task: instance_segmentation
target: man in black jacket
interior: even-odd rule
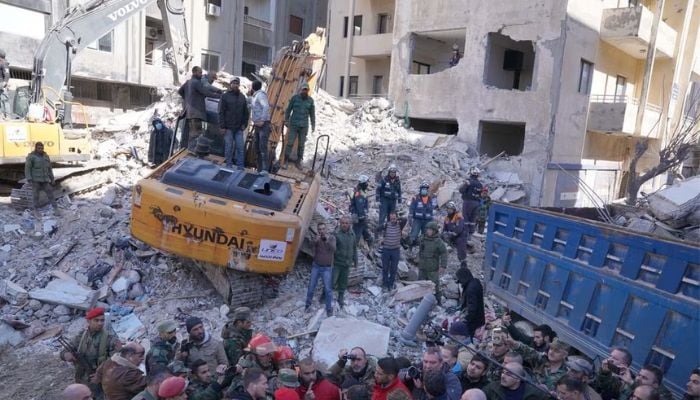
[[[467,325],[470,338],[472,338],[477,329],[485,324],[485,318],[483,294],[483,288],[481,283],[478,279],[474,278],[471,272],[464,261],[456,273],[457,280],[461,287],[461,293],[459,306],[461,313],[461,318]]]
[[[173,130],[168,127],[160,118],[156,117],[152,122],[153,130],[151,130],[148,153],[148,161],[154,165],[158,165],[164,162],[168,158],[173,137]]]
[[[203,123],[207,120],[206,116],[205,99],[207,97],[219,98],[222,95],[206,88],[201,80],[202,76],[202,69],[198,66],[192,67],[192,75],[190,79],[181,86],[178,92],[184,100],[184,116],[187,122],[188,132],[183,135],[181,147],[186,145],[190,151],[194,151],[198,137],[203,133]]]
[[[474,234],[477,214],[480,203],[481,191],[483,186],[479,179],[480,171],[476,166],[469,169],[469,179],[459,187],[459,191],[463,200],[462,215],[469,229],[469,235]]]
[[[219,105],[219,125],[224,136],[225,152],[225,159],[227,167],[233,167],[234,149],[235,147],[235,161],[238,168],[244,168],[244,152],[245,140],[244,133],[247,127],[249,118],[249,111],[246,97],[241,93],[239,88],[240,82],[239,78],[233,78],[230,84],[230,90],[222,95]]]

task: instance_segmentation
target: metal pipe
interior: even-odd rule
[[[420,327],[427,319],[430,313],[437,303],[436,297],[432,294],[429,294],[424,297],[409,323],[399,337],[399,340],[403,343],[410,346],[417,346],[416,340],[416,333]]]

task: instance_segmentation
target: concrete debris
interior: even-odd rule
[[[650,211],[656,218],[674,228],[679,228],[687,225],[686,217],[700,208],[700,175],[683,181],[678,182],[647,197],[648,205]]]
[[[42,302],[53,304],[63,305],[67,307],[83,310],[88,310],[95,305],[97,291],[87,289],[81,286],[77,281],[73,281],[62,279],[55,279],[47,284],[43,289],[38,288],[29,292],[29,297]]]
[[[19,285],[6,279],[0,282],[0,298],[14,305],[21,304],[27,301],[28,297],[27,291]]]
[[[357,346],[364,348],[367,353],[380,358],[388,354],[390,335],[391,331],[389,327],[384,326],[364,320],[332,317],[324,320],[320,327],[313,344],[313,359],[320,364],[320,369],[324,370],[338,360],[338,350],[342,348],[351,348]]]
[[[526,192],[522,190],[518,189],[507,189],[505,195],[499,199],[503,200],[502,201],[510,203],[515,202],[522,199],[526,196]]]
[[[15,347],[19,345],[24,339],[22,333],[16,330],[6,322],[0,320],[0,347],[8,345],[8,346]]]
[[[112,327],[114,331],[122,341],[127,342],[137,339],[143,336],[146,332],[145,326],[143,324],[136,314],[131,313],[121,318],[112,324]]]
[[[435,289],[435,284],[431,281],[415,281],[403,287],[398,288],[394,296],[394,300],[398,302],[404,302],[422,299],[422,298],[431,293],[434,293]]]

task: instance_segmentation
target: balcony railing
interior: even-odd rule
[[[269,30],[271,30],[272,25],[271,23],[248,15],[244,15],[244,23],[247,24],[261,28]]]
[[[619,133],[633,135],[639,131],[642,136],[654,138],[658,138],[660,133],[658,122],[662,115],[663,109],[656,105],[648,103],[646,104],[642,122],[641,129],[636,129],[636,118],[639,107],[639,103],[638,99],[632,97],[619,95],[591,95],[588,119],[588,130],[609,133]]]

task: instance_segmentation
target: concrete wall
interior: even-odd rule
[[[458,121],[460,137],[475,147],[479,142],[479,121],[525,122],[525,140],[523,152],[519,160],[521,164],[520,177],[529,186],[531,204],[539,204],[545,171],[552,149],[552,124],[560,87],[565,81],[562,71],[567,71],[561,64],[566,42],[562,32],[567,13],[565,5],[558,1],[540,0],[516,6],[511,1],[439,0],[428,5],[417,0],[400,2],[397,8],[391,70],[390,97],[395,101],[399,115],[407,110],[410,117],[433,119],[452,119]],[[535,48],[535,57],[531,91],[499,89],[483,84],[488,54],[488,34],[498,32],[516,41],[532,41]],[[409,68],[412,57],[412,32],[438,31],[442,30],[465,30],[465,54],[461,62],[455,67],[430,75],[409,75]],[[581,124],[585,126],[585,114],[587,99],[583,98],[576,104],[583,114]],[[435,95],[445,96],[451,100],[435,102]],[[577,42],[576,34],[568,31],[570,42]],[[566,118],[562,124],[571,124]],[[578,60],[574,69],[578,72]]]
[[[388,14],[389,18],[387,26],[388,31],[392,33],[395,20],[394,16],[395,0],[356,0],[354,15],[362,15],[363,19],[361,36],[343,38],[344,18],[350,15],[350,2],[346,0],[330,0],[328,6],[329,14],[329,45],[327,53],[327,70],[324,89],[335,96],[340,95],[340,77],[345,75],[346,65],[350,62],[350,76],[358,76],[358,95],[369,95],[372,91],[372,80],[374,75],[382,75],[384,79],[383,93],[387,93],[390,76],[390,59],[393,39],[390,33],[384,34],[377,34],[379,14]],[[348,42],[353,39],[353,57],[348,61],[347,47]],[[348,24],[352,27],[352,17]]]

